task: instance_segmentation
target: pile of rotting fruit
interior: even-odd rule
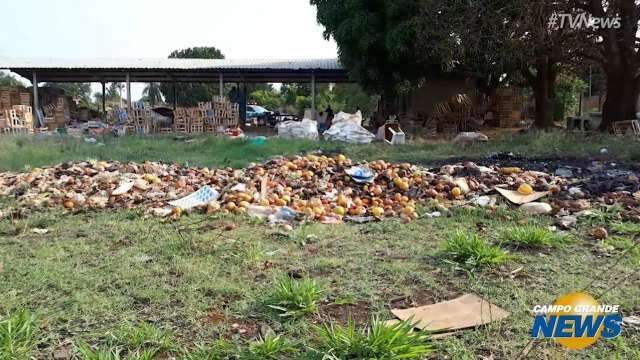
[[[524,197],[542,193],[544,204],[548,209],[537,213],[571,214],[587,210],[593,206],[617,203],[622,204],[624,216],[639,218],[640,186],[637,175],[629,174],[616,181],[619,186],[599,192],[603,185],[583,179],[561,177],[547,173],[512,167],[479,166],[471,162],[443,166],[438,169],[429,169],[408,163],[394,164],[381,160],[355,164],[343,155],[329,156],[310,153],[310,155],[274,159],[262,164],[251,164],[243,169],[215,169],[188,167],[178,164],[101,161],[70,162],[20,173],[0,172],[0,195],[14,197],[20,208],[63,207],[69,210],[90,209],[112,209],[141,207],[158,216],[180,216],[185,210],[168,203],[188,195],[204,187],[212,188],[219,196],[188,210],[205,212],[252,213],[262,210],[289,209],[298,216],[329,223],[362,218],[400,218],[408,222],[419,217],[416,206],[428,202],[446,208],[452,206],[493,206],[497,197],[496,188],[509,190]],[[354,168],[371,173],[367,179],[357,181],[352,173]]]

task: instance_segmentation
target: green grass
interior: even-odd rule
[[[20,310],[10,314],[0,321],[0,359],[29,359],[36,345],[36,335],[37,327],[34,315],[25,310]]]
[[[556,247],[567,242],[568,238],[567,235],[551,231],[547,228],[541,226],[529,225],[517,226],[507,228],[502,231],[500,237],[503,242],[517,247],[528,248]]]
[[[347,331],[350,317],[356,325],[354,331],[362,335],[368,318],[391,319],[391,307],[421,305],[450,299],[473,292],[512,313],[506,321],[466,330],[452,337],[430,341],[433,351],[426,358],[475,359],[492,355],[497,359],[514,358],[530,339],[532,319],[528,311],[533,305],[552,303],[557,296],[594,284],[586,290],[594,296],[621,279],[628,278],[607,292],[601,302],[620,304],[625,314],[636,314],[640,308],[640,288],[636,286],[640,257],[634,244],[635,223],[614,224],[617,216],[606,208],[592,221],[608,228],[612,235],[602,243],[614,249],[603,255],[583,224],[570,231],[571,240],[555,251],[545,253],[522,251],[514,259],[487,241],[507,229],[519,226],[525,215],[502,203],[495,209],[452,209],[450,217],[422,218],[407,224],[392,219],[376,223],[324,225],[315,223],[295,225],[296,230],[283,236],[282,232],[244,216],[190,214],[170,223],[146,216],[141,209],[69,213],[56,209],[36,210],[24,218],[0,219],[0,314],[9,314],[1,324],[0,359],[21,357],[7,354],[18,350],[25,358],[50,359],[61,344],[90,344],[87,349],[105,359],[140,359],[148,352],[157,351],[155,359],[237,359],[257,353],[276,353],[285,340],[295,351],[278,353],[278,359],[313,359],[335,347],[324,342],[314,325],[333,324]],[[462,149],[443,143],[391,147],[378,144],[363,146],[271,139],[262,147],[245,142],[203,137],[189,143],[168,137],[105,139],[102,147],[67,138],[42,139],[0,136],[0,168],[15,170],[75,159],[164,160],[203,166],[239,166],[280,154],[316,150],[338,151],[357,159],[381,159],[427,163],[452,156],[483,156],[495,151],[511,151],[532,156],[595,156],[604,145],[612,159],[640,161],[638,144],[627,139],[600,137],[587,138],[559,133],[510,137]],[[566,351],[551,341],[542,341],[530,358],[604,359],[640,358],[640,333],[628,331],[614,341],[602,340],[585,352]],[[301,291],[289,283],[273,303],[303,304],[302,309],[314,309],[304,316],[271,316],[265,300],[278,290],[271,279],[283,279],[293,271],[320,285]],[[493,268],[488,271],[461,272],[442,261],[443,239],[450,247],[448,255],[468,269],[484,263]],[[269,327],[282,338],[275,344],[260,330]],[[552,217],[535,217],[536,226],[546,227],[552,224]],[[449,239],[456,230],[478,236]],[[2,206],[16,207],[10,198],[0,198]],[[36,227],[50,230],[45,236],[31,232]],[[17,315],[16,309],[29,308],[31,316]],[[231,231],[218,230],[230,222],[238,225]],[[6,327],[8,317],[20,326]],[[282,313],[301,310],[297,304]],[[622,256],[615,269],[606,271]]]
[[[636,235],[640,235],[640,223],[620,222],[613,222],[615,223],[611,223],[611,229],[616,232],[621,234]]]
[[[240,351],[237,345],[229,341],[222,339],[220,339],[208,346],[200,345],[192,351],[187,350],[183,352],[182,356],[179,358],[182,360],[218,360],[233,359],[237,358],[236,356]]]
[[[262,338],[249,344],[247,354],[242,356],[243,359],[252,360],[277,360],[286,354],[296,351],[285,337],[272,335],[268,335],[264,338]]]
[[[88,344],[80,343],[76,349],[81,360],[152,360],[156,357],[157,349],[152,349],[140,350],[132,352],[128,352],[125,356],[123,349],[119,347],[108,347],[93,349]]]
[[[464,268],[475,269],[503,264],[509,260],[509,255],[502,249],[498,246],[494,246],[489,244],[476,234],[470,234],[460,231],[450,235],[445,243],[444,256],[450,261]]]
[[[279,312],[279,316],[284,317],[300,317],[318,312],[318,302],[322,293],[317,284],[314,280],[305,278],[303,279],[295,279],[288,276],[283,276],[275,281],[273,285],[273,290],[265,301],[265,305],[270,308]]]
[[[167,350],[171,348],[172,344],[172,339],[169,333],[146,323],[135,326],[128,324],[124,324],[113,334],[116,342],[125,346],[129,349],[138,350],[149,347],[161,350]]]
[[[357,329],[356,325],[351,319],[345,327],[339,324],[331,324],[316,328],[320,338],[318,350],[325,359],[347,360],[366,359],[422,359],[433,351],[433,347],[429,342],[429,334],[413,331],[414,324],[408,321],[399,322],[391,325],[373,318],[371,324],[361,329]]]
[[[262,325],[267,325],[291,343],[297,352],[282,354],[281,359],[312,359],[309,348],[318,349],[318,335],[311,324],[332,321],[339,323],[350,315],[361,324],[371,316],[387,319],[393,318],[389,311],[393,299],[410,298],[418,305],[451,299],[463,293],[473,293],[488,299],[512,313],[508,321],[486,327],[467,330],[454,338],[433,341],[437,357],[473,358],[488,348],[496,349],[495,358],[513,358],[529,339],[532,321],[526,310],[534,305],[552,302],[559,295],[582,288],[598,277],[598,284],[609,284],[637,269],[638,261],[622,261],[614,272],[602,273],[632,241],[629,235],[615,235],[617,245],[621,246],[615,257],[603,257],[590,246],[584,246],[589,237],[578,230],[571,234],[586,240],[567,243],[565,251],[552,252],[546,256],[523,252],[512,262],[503,263],[506,272],[523,268],[514,279],[489,271],[478,271],[472,276],[452,270],[437,257],[441,254],[441,239],[447,239],[453,229],[475,232],[480,221],[487,229],[487,236],[518,224],[524,214],[505,208],[498,211],[457,212],[451,217],[420,219],[408,224],[393,220],[361,225],[345,224],[336,225],[306,224],[303,233],[315,236],[312,244],[302,244],[265,225],[242,216],[220,215],[208,217],[198,214],[183,217],[175,223],[164,223],[134,210],[63,214],[57,209],[48,209],[14,221],[0,220],[0,292],[3,296],[0,314],[27,306],[40,319],[41,329],[33,337],[33,358],[48,358],[60,343],[69,338],[76,344],[83,342],[105,351],[118,348],[122,357],[137,353],[136,347],[156,336],[133,336],[142,339],[130,343],[126,339],[142,323],[171,334],[171,345],[168,351],[179,359],[232,359],[247,352]],[[274,291],[273,279],[282,279],[291,269],[322,285],[322,293],[317,302],[317,313],[297,318],[264,315],[267,308],[258,305]],[[603,301],[619,304],[628,312],[640,310],[640,291],[632,278],[609,291]],[[621,344],[602,340],[588,352],[597,358],[607,358],[611,351],[617,351],[631,358],[639,356],[640,336],[630,332]],[[563,350],[546,342],[541,351],[551,351],[561,358],[579,358],[579,354]],[[239,225],[232,231],[211,230],[231,222]],[[47,235],[34,234],[29,229],[36,227],[50,229]],[[550,225],[552,218],[539,217],[539,226]],[[234,328],[233,323],[250,330],[244,335]],[[210,314],[219,314],[220,320],[212,323]],[[335,309],[343,309],[343,317],[334,316]],[[600,286],[587,290],[593,294],[601,292]],[[150,343],[144,350],[156,347]]]
[[[363,145],[269,138],[264,146],[253,144],[249,141],[203,136],[195,137],[191,143],[176,139],[172,136],[160,136],[112,138],[108,137],[97,139],[105,145],[86,144],[82,139],[56,135],[44,138],[33,136],[0,136],[0,170],[19,170],[28,167],[39,167],[71,160],[84,160],[88,158],[102,160],[137,161],[145,160],[186,163],[196,166],[222,166],[241,167],[251,162],[262,161],[274,156],[319,150],[344,153],[357,160],[370,159],[382,159],[400,162],[405,161],[430,162],[456,156],[477,157],[498,152],[513,152],[532,157],[551,157],[562,156],[588,158],[600,155],[600,148],[607,147],[609,158],[629,162],[640,161],[640,143],[632,139],[602,135],[586,136],[558,131],[523,135],[504,135],[485,144],[478,144],[462,149],[447,142],[426,143],[418,141],[412,144],[391,147],[378,143]]]

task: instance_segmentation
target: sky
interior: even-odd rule
[[[308,0],[111,0],[104,1],[86,0],[5,0],[3,6],[3,12],[14,16],[4,16],[0,22],[0,57],[57,58],[124,58],[139,57],[148,58],[167,57],[172,50],[196,46],[214,46],[221,50],[226,58],[244,59],[263,58],[269,59],[290,58],[337,58],[336,42],[325,40],[322,35],[323,28],[316,21],[315,7],[311,6]],[[133,99],[139,98],[143,84],[133,84],[132,89]]]

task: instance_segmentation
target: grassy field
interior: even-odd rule
[[[601,158],[600,150],[605,147],[608,151],[606,157],[611,159],[633,162],[640,162],[640,142],[633,139],[599,135],[587,136],[562,132],[554,132],[524,135],[503,135],[487,143],[461,148],[446,142],[418,142],[410,145],[393,147],[379,144],[361,145],[269,138],[265,144],[255,144],[250,141],[242,141],[213,137],[196,137],[187,141],[183,138],[176,139],[172,136],[111,138],[97,139],[104,145],[88,144],[82,139],[54,136],[44,138],[30,137],[0,137],[0,170],[19,170],[29,166],[38,167],[71,160],[102,159],[129,161],[140,161],[145,160],[187,163],[194,166],[222,166],[241,167],[250,162],[262,161],[274,156],[319,150],[344,153],[354,159],[377,159],[426,163],[453,157],[477,157],[500,152],[512,152],[529,157],[560,157]]]
[[[515,358],[528,341],[533,320],[528,311],[533,305],[550,303],[559,295],[584,288],[603,302],[621,304],[626,315],[640,313],[640,249],[631,247],[640,224],[630,223],[615,224],[606,215],[581,222],[574,231],[563,233],[545,231],[552,218],[526,216],[501,203],[497,210],[454,210],[451,216],[420,219],[407,225],[394,220],[358,225],[298,224],[292,232],[284,232],[247,217],[191,215],[169,223],[144,215],[143,210],[66,213],[58,209],[45,210],[15,221],[0,220],[0,315],[0,359],[51,358],[54,353],[86,359],[132,359],[232,359],[320,359],[333,349],[334,358],[362,358],[375,338],[350,334],[348,350],[335,332],[321,330],[332,321],[346,326],[350,318],[360,328],[375,319],[391,319],[390,308],[434,303],[471,292],[480,295],[512,313],[509,319],[430,342],[432,349],[424,358],[446,359]],[[520,136],[460,150],[446,144],[409,145],[401,148],[342,145],[269,139],[265,145],[197,137],[191,144],[169,138],[130,138],[104,141],[104,147],[66,139],[0,138],[0,168],[15,170],[73,159],[164,160],[211,166],[237,166],[279,155],[319,149],[344,152],[357,159],[380,158],[426,162],[453,156],[480,156],[499,151],[512,151],[532,156],[586,156],[607,147],[612,158],[631,162],[640,159],[638,144],[609,138],[586,139],[555,134]],[[628,330],[615,340],[602,340],[585,352],[566,351],[551,341],[540,341],[529,355],[530,359],[640,359],[640,333]],[[609,227],[612,236],[601,242],[587,234],[596,224]],[[389,345],[391,336],[373,331]],[[0,199],[3,206],[11,205],[11,199]],[[48,229],[46,234],[35,233],[32,229]]]

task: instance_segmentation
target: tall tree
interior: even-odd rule
[[[536,101],[536,111],[535,126],[541,128],[550,127],[553,123],[555,90],[558,74],[572,62],[576,53],[576,32],[571,29],[549,26],[549,20],[554,14],[562,9],[562,1],[546,0],[461,0],[437,1],[422,1],[421,12],[417,21],[420,36],[415,40],[422,50],[417,56],[423,53],[433,59],[439,59],[444,64],[450,63],[457,70],[470,70],[479,77],[479,88],[489,94],[497,87],[508,83],[513,79],[523,78],[533,90]]]
[[[122,96],[121,96],[123,88],[123,84],[119,83],[112,83],[106,88],[105,92],[105,96],[107,101],[118,102],[121,100]]]
[[[581,31],[584,41],[580,54],[600,65],[607,81],[607,94],[603,109],[603,120],[600,127],[602,131],[610,130],[613,122],[635,118],[637,101],[640,94],[640,37],[638,33],[638,23],[640,19],[640,2],[632,0],[568,0],[574,17],[583,14],[595,18],[609,20],[608,26],[591,27],[582,26]],[[619,21],[616,26],[614,19]]]
[[[152,82],[147,85],[143,90],[142,94],[149,102],[153,106],[157,104],[162,102],[163,98],[161,90],[161,84]]]
[[[218,86],[212,84],[196,83],[176,83],[177,103],[180,105],[193,106],[200,102],[212,101],[213,96],[218,95]],[[168,58],[212,59],[224,59],[224,56],[220,50],[214,47],[195,47],[173,51]],[[160,87],[161,91],[168,103],[174,103],[173,83],[162,83]]]
[[[420,0],[399,0],[395,1],[377,0],[362,1],[324,0],[310,0],[311,4],[317,6],[317,20],[325,28],[324,33],[325,39],[333,38],[338,46],[338,54],[341,62],[349,71],[351,77],[355,80],[368,92],[382,94],[382,113],[393,113],[397,110],[395,101],[398,93],[398,84],[405,81],[416,82],[423,77],[430,64],[422,57],[417,57],[415,14],[419,12]]]
[[[553,103],[557,74],[575,55],[575,33],[567,29],[558,29],[548,26],[549,17],[560,8],[562,1],[548,0],[430,0],[368,1],[310,0],[318,9],[318,20],[325,28],[325,37],[333,37],[338,44],[340,60],[349,69],[352,76],[369,91],[382,93],[385,108],[393,109],[388,98],[397,94],[398,84],[408,88],[414,87],[431,77],[437,77],[447,72],[473,71],[479,78],[479,87],[486,92],[490,92],[514,75],[526,78],[534,91],[536,99],[536,127],[549,127],[552,123]]]

